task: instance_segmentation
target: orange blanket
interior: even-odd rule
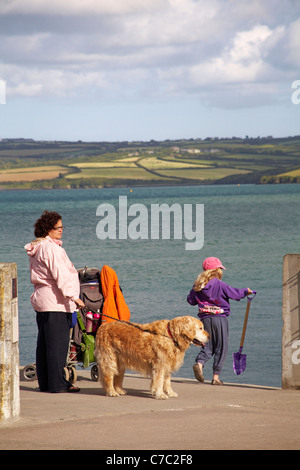
[[[117,276],[114,270],[105,264],[102,269],[100,274],[102,290],[104,298],[103,310],[102,323],[109,322],[113,321],[113,319],[118,319],[122,320],[129,321],[130,317],[130,312],[120,288]],[[104,315],[107,315],[114,318],[109,318]]]

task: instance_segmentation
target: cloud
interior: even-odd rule
[[[46,0],[2,0],[0,7],[0,14],[7,15],[19,14],[28,15],[34,14],[35,15],[80,15],[115,14],[120,15],[140,11],[148,11],[166,3],[164,0],[154,0],[143,2],[139,0],[109,0],[111,1],[103,0],[53,0],[50,2]]]
[[[268,57],[266,59],[275,66],[281,68],[288,67],[288,70],[299,70],[300,64],[300,18],[299,18],[284,27],[278,28],[278,34],[274,38],[273,44],[271,45]]]
[[[252,1],[248,0],[121,0],[52,0],[2,0],[0,7],[0,78],[6,81],[8,95],[54,98],[115,100],[142,99],[148,100],[192,96],[210,105],[222,107],[247,106],[275,102],[279,99],[283,83],[289,83],[297,78],[300,62],[300,4],[291,0]]]

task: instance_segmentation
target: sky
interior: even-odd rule
[[[139,141],[217,137],[252,137],[265,136],[284,137],[300,134],[300,0],[0,0],[0,138],[32,138],[36,140],[103,141]]]

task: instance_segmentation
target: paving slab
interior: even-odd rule
[[[172,387],[178,393],[178,397],[165,400],[155,400],[149,393],[150,379],[133,374],[125,375],[124,384],[127,394],[119,397],[106,397],[99,383],[92,381],[89,371],[78,371],[77,385],[82,390],[78,393],[51,394],[39,392],[37,382],[20,381],[21,417],[13,422],[0,423],[0,450],[77,450],[136,451],[149,450],[154,452],[160,450],[178,451],[223,450],[298,450],[300,446],[300,391],[249,385],[225,384],[221,386],[212,386],[209,382],[201,383],[191,379],[172,378]]]

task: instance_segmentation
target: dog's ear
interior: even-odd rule
[[[176,317],[170,321],[169,325],[170,331],[174,339],[178,344],[181,349],[187,349],[190,345],[190,343],[194,340],[196,333],[195,324],[187,317]]]
[[[185,325],[183,329],[183,333],[191,342],[195,339],[196,331],[195,325],[193,321],[188,317],[183,317],[185,320]]]

